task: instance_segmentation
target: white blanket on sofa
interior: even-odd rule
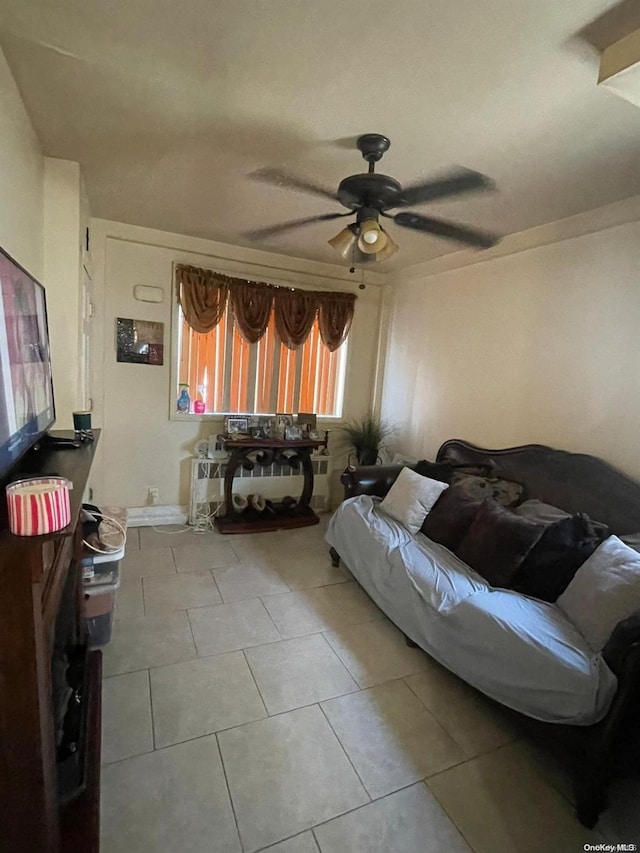
[[[493,699],[531,717],[550,722],[589,725],[601,719],[609,708],[618,682],[600,655],[594,654],[580,633],[557,606],[510,591],[490,587],[484,579],[447,549],[430,541],[421,532],[413,536],[402,526],[377,509],[379,499],[361,495],[343,502],[331,519],[326,538],[370,596],[401,630],[441,663]]]

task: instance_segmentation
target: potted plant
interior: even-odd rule
[[[361,418],[348,421],[341,428],[345,436],[345,443],[355,451],[359,465],[372,465],[376,463],[380,447],[386,437],[390,435],[395,430],[389,422],[369,412]]]

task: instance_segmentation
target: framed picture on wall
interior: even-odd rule
[[[125,318],[116,318],[116,325],[117,361],[142,364],[157,365],[163,365],[163,357],[164,323],[158,322]]]

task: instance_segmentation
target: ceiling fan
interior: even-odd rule
[[[384,261],[395,253],[399,248],[380,223],[380,217],[388,218],[402,227],[456,241],[475,248],[486,249],[496,244],[500,238],[496,235],[441,219],[403,210],[392,215],[386,211],[425,203],[467,192],[494,189],[494,182],[486,176],[471,170],[459,168],[440,178],[416,183],[404,188],[392,177],[375,172],[375,165],[390,147],[390,139],[380,134],[371,133],[362,135],[357,140],[356,145],[369,165],[368,172],[349,176],[341,181],[336,192],[278,169],[265,168],[251,174],[251,178],[286,189],[299,190],[338,202],[348,208],[348,212],[335,212],[302,218],[247,232],[245,236],[252,240],[261,240],[316,222],[331,220],[356,214],[356,219],[328,242],[344,258],[358,264]]]

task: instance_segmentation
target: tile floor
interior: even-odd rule
[[[522,735],[516,720],[418,651],[407,647],[402,636],[344,570],[332,568],[324,539],[326,517],[319,526],[294,531],[226,537],[145,528],[131,530],[117,599],[112,643],[104,649],[102,809],[102,853],[422,853],[578,853],[587,844],[640,842],[640,781],[628,780],[614,785],[614,804],[593,832],[585,829],[574,819],[566,777],[549,756]]]

